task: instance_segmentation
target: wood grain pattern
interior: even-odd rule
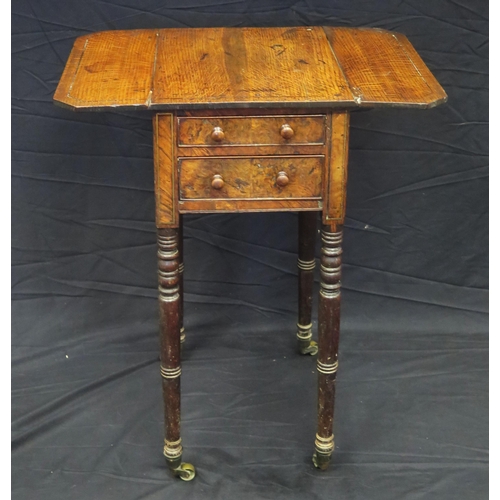
[[[404,35],[396,34],[388,31],[376,29],[325,28],[326,34],[339,63],[348,81],[355,100],[361,106],[371,106],[380,105],[429,107],[437,105],[446,99],[445,93],[423,62],[413,49]]]
[[[321,27],[292,27],[288,28],[202,28],[161,30],[158,42],[157,72],[153,92],[154,96],[153,105],[175,102],[186,104],[206,104],[226,102],[254,104],[271,102],[278,103],[303,101],[310,102],[324,102],[333,99],[340,101],[351,101],[352,97],[349,88],[336,64]]]
[[[179,160],[180,166],[180,199],[211,199],[226,198],[239,199],[252,198],[256,199],[295,198],[321,198],[321,184],[324,161],[324,156],[314,156],[278,157],[273,157],[249,158],[244,157],[210,158],[192,158]],[[211,185],[214,175],[220,175],[224,182],[222,189],[214,189]],[[279,172],[285,172],[289,182],[286,186],[280,186],[277,180]]]
[[[55,103],[74,110],[74,100],[69,96],[72,89],[74,80],[83,54],[86,48],[88,37],[84,37],[80,37],[76,39],[73,46],[57,88],[53,97]]]
[[[216,147],[250,145],[254,146],[267,145],[310,144],[321,145],[325,143],[325,115],[310,116],[304,115],[295,116],[286,115],[278,116],[244,117],[245,116],[230,117],[178,118],[178,143],[179,147],[190,146],[203,146]],[[284,140],[280,133],[281,127],[287,123],[293,130],[293,137]],[[219,142],[213,139],[211,135],[216,126],[224,132],[224,138]]]
[[[261,107],[254,108],[240,107],[217,108],[185,109],[176,110],[176,117],[212,117],[216,116],[223,117],[246,116],[280,115],[292,116],[297,115],[310,115],[327,114],[331,112],[330,107],[314,107],[310,110],[303,106],[294,108],[295,107],[286,106],[288,107],[272,107],[263,111]]]
[[[172,114],[156,114],[153,119],[153,143],[155,175],[156,217],[156,224],[158,228],[174,227],[178,227],[177,197],[177,172],[176,163],[174,160],[174,132],[173,125],[174,119]]]
[[[96,33],[77,39],[54,97],[55,101],[76,110],[103,110],[114,107],[154,109],[158,110],[200,108],[252,108],[293,107],[352,108],[362,106],[386,106],[430,107],[445,101],[446,95],[405,36],[377,29],[296,27],[292,28],[193,28],[149,30],[112,31]]]
[[[349,121],[350,116],[349,112],[342,112],[332,114],[331,129],[331,136],[329,156],[329,163],[324,173],[324,202],[323,221],[325,225],[334,222],[342,223],[345,216],[347,182],[349,139]]]
[[[190,213],[232,213],[255,212],[274,212],[297,211],[318,211],[322,209],[322,201],[317,199],[310,200],[304,199],[298,199],[292,200],[286,199],[253,200],[231,199],[224,199],[201,200],[180,200],[178,206],[179,213],[183,214]]]
[[[444,90],[439,83],[405,35],[398,33],[393,33],[394,37],[398,40],[401,46],[411,60],[416,70],[425,81],[431,90],[432,92],[429,96],[429,108],[438,105],[447,101],[447,96]]]
[[[326,148],[325,145],[286,145],[272,146],[246,145],[248,146],[192,147],[183,147],[178,149],[178,154],[184,157],[226,156],[261,156],[284,155],[313,155],[324,154]]]
[[[147,107],[150,97],[154,69],[155,51],[157,34],[156,30],[133,30],[129,31],[112,31],[96,33],[79,39],[79,45],[84,40],[84,50],[79,58],[71,85],[67,92],[67,98],[75,107],[101,107],[132,106]]]

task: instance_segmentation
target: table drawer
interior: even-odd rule
[[[180,200],[225,198],[232,199],[279,199],[321,198],[321,187],[322,171],[324,164],[324,156],[261,157],[245,157],[223,158],[214,157],[200,158],[185,158],[179,159],[180,176]]]
[[[325,141],[326,115],[280,115],[278,116],[232,117],[192,117],[178,118],[178,143],[179,147],[200,146],[216,147],[225,146],[250,146],[300,144],[309,145],[323,145]]]

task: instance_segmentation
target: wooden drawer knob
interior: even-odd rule
[[[223,188],[224,184],[225,184],[223,179],[221,175],[217,174],[215,174],[212,179],[211,185],[213,189],[219,190]]]
[[[278,174],[276,181],[277,184],[282,187],[286,186],[289,182],[289,178],[285,171],[280,171]]]
[[[214,128],[211,134],[211,138],[215,141],[217,142],[221,142],[224,138],[225,136],[224,132],[221,127],[217,127],[219,126],[215,127]]]
[[[287,140],[293,137],[294,133],[294,131],[290,125],[286,124],[283,124],[280,129],[280,133],[283,138]]]

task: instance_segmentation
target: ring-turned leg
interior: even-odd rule
[[[334,449],[333,422],[334,416],[335,381],[338,364],[338,354],[340,319],[340,292],[342,227],[334,225],[326,225],[322,226],[321,272],[318,319],[319,327],[319,347],[317,363],[318,377],[318,423],[313,460],[315,466],[322,470],[326,470]]]
[[[184,269],[183,246],[183,218],[182,214],[179,214],[179,224],[178,235],[179,239],[178,243],[179,257],[179,307],[180,335],[180,339],[181,345],[185,340],[184,315]]]
[[[298,273],[299,277],[298,282],[298,317],[297,330],[298,348],[300,353],[315,355],[318,351],[317,343],[312,340],[312,301],[314,277],[315,259],[315,245],[317,225],[317,212],[299,212]]]
[[[191,464],[181,463],[182,449],[180,432],[180,317],[178,229],[158,229],[158,267],[159,289],[160,333],[160,369],[162,378],[164,403],[165,427],[164,455],[171,470],[182,479],[188,481],[195,477],[195,469]]]

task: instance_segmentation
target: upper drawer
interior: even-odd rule
[[[325,144],[326,115],[274,115],[272,116],[250,117],[193,117],[178,118],[178,146],[246,146],[299,144],[320,145]]]

